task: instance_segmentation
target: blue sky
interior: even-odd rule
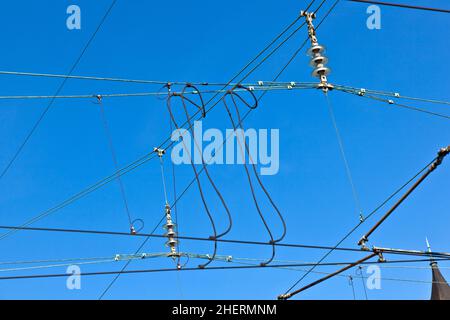
[[[307,1],[186,1],[156,2],[119,1],[73,74],[175,81],[227,81],[294,18]],[[280,172],[262,178],[288,221],[287,243],[334,245],[358,220],[337,142],[322,92],[301,90],[293,92],[270,92],[245,123],[247,127],[280,129]],[[319,41],[327,47],[332,83],[400,92],[404,95],[449,100],[447,75],[450,70],[447,63],[449,18],[444,14],[382,7],[382,30],[366,29],[366,5],[342,1],[318,31]],[[61,100],[56,102],[10,171],[0,182],[0,220],[7,225],[18,225],[114,171],[98,107],[89,100]],[[369,212],[433,158],[438,149],[449,144],[449,121],[336,92],[330,92],[331,99],[364,211]],[[47,1],[19,1],[4,3],[0,12],[2,49],[0,53],[0,69],[6,70],[65,74],[69,70],[109,5],[110,1]],[[121,299],[161,299],[180,298],[203,299],[273,299],[301,276],[301,271],[269,269],[254,271],[203,271],[122,276],[110,291],[106,298]],[[447,205],[450,165],[445,162],[371,238],[371,243],[385,247],[425,249],[425,237],[429,238],[435,251],[447,251],[449,242]],[[169,120],[164,102],[152,97],[107,99],[104,103],[121,167],[150,151],[169,135]],[[133,253],[139,245],[141,238],[21,232],[0,241],[1,261],[113,256],[117,253]],[[127,231],[128,226],[117,183],[112,183],[40,222],[35,226]],[[253,207],[241,166],[214,166],[211,172],[234,213],[235,226],[229,238],[267,241],[264,230]],[[0,281],[0,299],[97,299],[113,276],[83,277],[81,290],[67,290],[64,278],[33,280]],[[162,215],[164,202],[158,162],[153,160],[123,178],[133,216],[145,220],[146,231],[150,232]],[[48,101],[15,101],[0,101],[0,168],[5,166]],[[180,234],[209,237],[209,227],[202,211],[198,191],[192,187],[178,207]],[[1,95],[54,95],[61,80],[5,76],[0,77]],[[381,289],[368,291],[370,299],[425,299],[429,297],[430,285],[385,280]],[[146,85],[69,80],[61,94],[87,94],[115,92],[141,92],[159,89]],[[271,80],[304,39],[307,31],[303,30],[247,80]],[[353,299],[347,278],[337,277],[298,296],[303,299]],[[280,80],[285,81],[312,81],[307,55],[300,54]],[[270,248],[221,244],[219,254],[253,258],[268,257]],[[382,269],[383,277],[430,281],[431,275],[428,269]],[[313,262],[322,256],[321,250],[279,249],[277,259]],[[77,3],[82,9],[82,30],[69,32],[66,27],[66,7]],[[219,107],[204,119],[204,127],[225,129],[230,127],[224,109]],[[146,260],[131,263],[130,270],[173,267],[170,260]],[[182,241],[182,250],[197,253],[210,253],[211,244]],[[192,178],[190,167],[177,167],[177,188],[182,189]],[[81,267],[83,272],[119,270],[121,263]],[[372,219],[359,229],[343,246],[355,246],[358,239],[376,220]],[[143,250],[147,252],[167,251],[161,240],[151,240]],[[352,261],[361,254],[335,253],[326,261]],[[358,278],[355,284],[357,298],[365,298],[361,282]],[[443,6],[442,2],[420,0],[420,6]],[[449,114],[445,106],[431,105],[427,109]],[[30,273],[65,272],[65,268],[25,272]],[[321,276],[312,274],[302,284]],[[329,272],[335,269],[322,267],[319,271]],[[24,273],[1,272],[0,276]],[[450,273],[443,267],[444,276],[450,277]],[[274,227],[280,229],[274,218]]]

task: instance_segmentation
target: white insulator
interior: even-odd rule
[[[176,235],[176,233],[177,232],[173,231],[173,229],[171,229],[164,235],[167,237],[172,237]]]
[[[172,228],[176,226],[172,221],[169,221],[164,225],[163,226],[164,229],[168,229]]]
[[[315,45],[311,47],[307,50],[307,55],[311,56],[312,57],[316,55],[317,54],[325,52],[325,47],[321,45]]]
[[[325,76],[329,74],[331,71],[331,69],[327,67],[322,66],[322,67],[315,68],[312,73],[312,76],[315,77],[320,78],[321,76]]]
[[[318,67],[319,64],[325,65],[328,61],[328,58],[324,56],[320,55],[317,56],[313,57],[310,61],[310,66],[314,67]]]
[[[178,242],[174,239],[171,239],[164,244],[168,247],[172,247],[176,245],[177,243]]]

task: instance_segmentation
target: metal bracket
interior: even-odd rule
[[[167,152],[165,150],[160,148],[154,147],[153,151],[157,153],[158,157],[162,158],[161,157]]]
[[[369,251],[371,250],[367,247],[366,243],[368,242],[368,238],[364,236],[358,241],[358,244],[361,248],[361,250],[365,251]]]

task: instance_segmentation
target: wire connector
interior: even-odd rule
[[[431,164],[430,170],[434,170],[435,169],[441,164],[443,160],[450,152],[450,146],[448,146],[444,148],[441,148],[438,152],[436,160]]]
[[[154,147],[153,151],[157,153],[158,157],[160,157],[161,158],[166,152],[167,151],[161,148]]]
[[[280,300],[288,300],[286,299],[290,298],[290,294],[282,294],[278,296],[277,299]]]
[[[363,236],[358,242],[358,244],[361,248],[361,250],[366,251],[370,251],[370,250],[366,245],[367,241],[368,243],[368,238],[365,236]]]

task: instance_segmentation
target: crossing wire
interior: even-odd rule
[[[49,103],[40,115],[37,120],[29,131],[9,162],[0,174],[0,180],[5,176],[16,160],[34,133],[36,131],[48,112],[51,108],[55,100],[56,99],[52,98]],[[93,41],[115,5],[118,0],[113,0],[110,5],[94,32],[91,36],[72,66],[69,71],[68,76],[70,76],[78,65],[82,58]],[[56,91],[55,96],[56,96],[61,92],[65,85],[69,77],[65,77]]]
[[[377,95],[393,97],[393,98],[409,100],[424,102],[436,104],[450,105],[450,101],[447,101],[435,99],[421,98],[409,96],[405,96],[397,92],[390,92],[370,89],[362,88],[357,88],[349,86],[340,85],[334,84],[334,89],[338,90],[347,91],[353,93],[357,93],[359,96],[365,92],[370,93]]]
[[[307,36],[306,38],[299,47],[290,58],[288,61],[277,74],[272,81],[272,83],[278,80],[278,79],[284,72],[287,68],[294,60],[302,49],[303,49],[307,42],[309,38]],[[335,8],[339,2],[339,0],[336,0],[330,7],[321,20],[318,24],[316,28],[317,30],[325,20]],[[196,181],[194,177],[184,189],[174,203],[176,204]],[[239,122],[238,126],[242,124],[242,123],[249,115],[252,111],[254,110],[250,108],[245,114]],[[263,98],[267,91],[264,91],[257,99],[258,102]],[[231,134],[226,137],[226,139],[219,148],[222,149],[226,142],[231,136]],[[199,174],[201,174],[204,168],[200,169]],[[232,88],[235,90],[238,90],[237,85],[236,88]]]
[[[317,265],[314,265],[291,286],[285,291],[285,295],[286,294],[298,285],[302,281],[322,262],[330,255],[346,240],[363,224],[375,214],[382,208],[392,199],[410,184],[430,166],[436,159],[436,157],[429,162],[420,170],[415,174],[407,181],[397,189],[391,194],[366,216],[364,220],[360,221],[341,238],[334,247],[333,247],[327,252],[318,260]]]
[[[434,8],[421,6],[416,6],[404,4],[392,3],[378,1],[366,0],[348,0],[348,1],[361,3],[370,4],[389,6],[402,8],[420,10],[431,11],[445,13],[450,13],[450,10],[438,8]]]
[[[443,114],[426,110],[420,108],[399,103],[391,99],[385,99],[374,95],[368,94],[362,94],[361,91],[355,90],[341,89],[337,89],[345,93],[353,94],[359,96],[385,103],[402,108],[418,112],[442,118],[448,120],[450,120],[450,116]]]
[[[363,272],[363,268],[362,266],[358,266],[358,269],[354,272],[358,272],[359,269],[359,273],[362,283],[362,284],[364,291],[365,296],[365,300],[368,300],[368,296],[366,287],[366,283],[365,278]]]
[[[237,78],[251,65],[260,57],[271,47],[290,29],[294,26],[301,17],[299,14],[288,26],[284,28],[282,32],[275,37],[272,41],[249,62],[221,89],[224,89]],[[265,57],[249,72],[238,82],[240,83],[243,81],[253,72],[274,53],[301,28],[305,24],[303,24],[292,33],[280,44],[276,47]],[[128,265],[127,263],[108,286],[102,294],[99,299],[101,299],[107,293],[114,283],[123,272],[125,272]],[[209,112],[218,104],[220,100],[218,100],[207,110],[203,110],[203,116]],[[207,101],[204,107],[205,108],[219,93],[217,93]],[[159,148],[170,140],[170,136],[162,143]],[[164,218],[163,216],[160,221],[156,226],[155,229],[160,225]],[[149,237],[141,244],[140,249],[144,246]],[[199,109],[192,117],[195,117],[200,111]],[[187,120],[186,122],[180,127],[185,127]],[[164,149],[168,149],[174,142],[168,145],[170,146]],[[194,183],[195,179],[191,182]],[[202,170],[205,168],[203,166]],[[185,194],[183,192],[181,195]],[[175,205],[177,201],[176,199]]]
[[[162,97],[166,96],[166,93],[158,92],[138,92],[136,93],[120,93],[98,94],[60,95],[28,95],[6,96],[0,96],[0,100],[20,100],[43,99],[83,99],[114,98],[137,97],[147,97],[151,96]],[[245,86],[252,87],[252,91],[282,91],[287,90],[289,91],[301,89],[311,89],[316,87],[316,84],[310,83],[297,83],[293,86],[289,83],[273,83],[269,85],[261,86],[260,85],[251,83]],[[221,89],[202,90],[202,94],[225,93],[229,90]],[[199,91],[190,91],[184,93],[191,95],[198,95]],[[242,91],[241,89],[236,91]]]
[[[127,173],[148,162],[156,157],[154,150],[130,164],[120,170],[120,172],[116,172],[109,176],[99,181],[93,185],[70,197],[59,204],[47,210],[23,223],[22,226],[26,226],[32,224],[70,204],[80,199],[112,181],[116,177]],[[300,19],[300,14],[268,45],[249,63],[234,76],[227,84],[227,85],[236,79],[239,75],[243,73],[248,66],[255,61],[279,39]],[[303,24],[297,28],[290,34],[277,46],[270,52],[249,72],[238,82],[242,82],[264,62],[271,56],[285,43],[299,31]],[[169,149],[175,142],[171,141],[171,137],[169,135],[157,148]],[[219,99],[205,111],[205,114],[209,113],[221,100]],[[0,240],[6,238],[13,233],[7,233],[0,236]],[[209,101],[205,103],[205,107],[219,94],[217,92]],[[200,110],[192,115],[193,118],[200,113]],[[188,123],[186,122],[179,127],[183,127]],[[169,144],[165,146],[168,142]]]
[[[99,97],[98,102],[100,110],[101,118],[106,136],[107,136],[108,143],[115,171],[119,170],[119,166],[115,149],[111,132],[109,126],[107,116],[101,99]],[[124,185],[121,177],[119,176],[115,179],[117,180],[126,215],[128,219],[129,224],[129,228],[133,231],[134,230],[133,221],[129,207]]]
[[[335,115],[334,110],[327,92],[325,92],[325,96],[330,118],[332,122],[334,130],[336,135],[341,156],[344,163],[346,174],[351,187],[355,208],[358,214],[360,219],[364,220],[362,206],[360,200],[356,187],[353,177],[345,150],[343,141],[337,122]]]
[[[32,231],[60,233],[74,233],[94,235],[101,235],[120,236],[133,237],[156,238],[165,238],[167,236],[153,233],[143,233],[131,234],[127,232],[104,231],[96,230],[71,229],[57,228],[45,228],[29,227],[7,226],[0,225],[0,229]],[[312,245],[289,243],[277,243],[274,245],[281,247],[326,250],[331,250],[363,253],[368,252],[357,248],[350,248]],[[386,253],[402,255],[407,255],[433,257],[449,257],[450,253],[440,252],[404,252],[386,251]],[[268,242],[255,241],[251,240],[225,239],[216,239],[217,242],[251,245],[272,246],[272,244]],[[173,238],[194,241],[215,241],[214,239],[201,237],[187,236],[182,236],[178,235]],[[157,226],[153,230],[157,228],[164,218],[164,215]]]
[[[310,263],[306,263],[302,264],[287,264],[263,266],[259,265],[222,266],[215,266],[203,268],[194,267],[190,268],[184,268],[180,269],[176,268],[152,269],[134,270],[112,271],[86,272],[78,274],[83,277],[87,276],[112,275],[127,274],[162,273],[163,272],[177,272],[217,270],[243,270],[268,268],[301,267],[310,266]],[[0,277],[0,281],[10,280],[56,278],[71,276],[65,272],[60,274],[40,274],[28,275],[6,276]],[[382,262],[375,261],[369,262],[363,262],[360,264],[394,264],[416,262],[429,262],[429,259],[408,259],[406,260],[394,260]],[[351,264],[348,262],[330,262],[321,264],[321,266],[338,266]],[[435,261],[446,261],[450,260],[449,257],[445,259],[438,259]]]

